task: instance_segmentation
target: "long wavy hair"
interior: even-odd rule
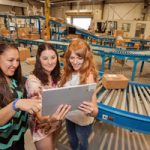
[[[5,106],[10,103],[14,99],[9,85],[7,81],[3,71],[2,71],[0,67],[0,108],[4,107]],[[11,78],[15,79],[17,82],[17,84],[20,90],[23,90],[24,88],[23,80],[21,70],[21,66],[19,61],[19,65],[18,67],[15,71],[14,75]],[[18,50],[18,49],[14,44],[4,43],[0,43],[0,55],[1,55],[5,52],[10,49]],[[19,51],[18,52],[19,54]]]
[[[56,65],[54,69],[51,73],[50,75],[51,75],[53,83],[56,84],[57,84],[60,79],[60,68],[58,54],[56,50],[51,44],[45,43],[40,45],[39,45],[36,57],[36,61],[34,71],[33,69],[33,74],[41,81],[43,85],[47,85],[49,83],[48,76],[45,72],[43,67],[42,66],[40,59],[41,53],[46,50],[50,50],[54,51],[57,57],[57,61]]]
[[[96,66],[93,59],[93,55],[90,47],[87,43],[87,42],[81,39],[76,38],[71,41],[65,54],[64,67],[64,71],[61,79],[60,86],[62,86],[69,80],[71,76],[74,71],[74,70],[71,64],[69,59],[73,51],[77,56],[78,56],[84,59],[83,65],[82,66],[79,71],[80,75],[80,84],[85,84],[90,73],[92,73],[94,77],[95,82],[97,82],[98,78],[98,76]]]

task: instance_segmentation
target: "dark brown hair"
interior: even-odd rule
[[[2,70],[1,69],[0,67],[0,106],[1,108],[5,106],[10,103],[13,99],[12,93],[9,86],[4,74]],[[22,77],[21,68],[20,62],[19,61],[19,65],[14,74],[11,78],[16,80],[17,82],[18,87],[23,90],[23,81]],[[18,49],[14,44],[4,43],[0,43],[0,55],[1,55],[6,51],[10,49],[18,50]]]
[[[54,83],[54,84],[58,84],[57,83],[60,79],[60,68],[58,54],[54,47],[50,44],[45,43],[40,45],[39,45],[36,57],[36,62],[35,67],[33,71],[33,74],[41,81],[43,85],[47,85],[49,81],[48,79],[48,75],[45,72],[41,64],[40,57],[42,52],[46,50],[50,50],[54,51],[57,57],[57,63],[54,69],[51,73],[52,74],[50,74]]]

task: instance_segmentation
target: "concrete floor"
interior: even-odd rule
[[[102,123],[103,122],[96,121],[96,122],[93,127],[93,131],[89,139],[89,150],[149,150],[150,140],[150,135],[146,135],[134,132],[131,132],[127,130],[116,127]],[[105,65],[105,73],[121,73],[123,74],[130,79],[133,64],[132,62],[128,60],[123,67],[121,64],[120,64],[113,61],[112,65],[111,70],[108,70],[107,65]],[[142,74],[139,74],[140,70],[140,62],[137,67],[136,75],[135,78],[135,82],[150,84],[150,71],[149,66],[150,68],[150,63],[145,63],[145,65]],[[67,150],[71,149],[69,147],[67,135],[65,129],[65,124],[62,130],[58,139],[58,143],[57,150]],[[25,136],[25,146],[26,150],[35,150],[34,144],[33,144],[31,135],[29,130],[28,130]],[[23,73],[26,77],[32,71],[34,66],[33,65],[29,65],[24,62],[22,62],[22,67]],[[96,63],[98,64],[98,68],[101,68],[101,60],[99,56],[95,56]]]

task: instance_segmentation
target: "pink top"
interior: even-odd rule
[[[29,118],[29,123],[32,135],[33,135],[33,141],[35,142],[40,140],[44,138],[50,134],[51,133],[58,129],[59,125],[59,122],[57,121],[53,123],[51,123],[51,128],[48,134],[43,133],[39,127],[38,128],[39,124],[37,121],[37,119],[34,115],[30,115]],[[39,79],[34,75],[29,75],[28,80],[27,78],[26,84],[25,84],[28,96],[29,98],[31,94],[31,93],[36,92],[38,92],[42,90],[42,89],[46,89],[53,88],[57,87],[57,85],[52,83],[50,83],[47,85],[43,85]]]

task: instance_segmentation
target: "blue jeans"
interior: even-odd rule
[[[73,150],[87,150],[88,148],[88,138],[92,130],[92,124],[85,126],[81,126],[68,120],[67,118],[66,121],[66,126],[69,139],[70,145],[72,149]]]

